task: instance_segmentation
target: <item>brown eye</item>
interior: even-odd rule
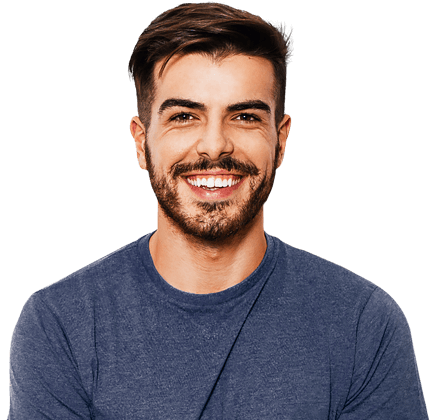
[[[170,120],[176,122],[180,123],[184,123],[189,122],[189,121],[194,119],[194,118],[191,114],[185,113],[179,113],[170,118]]]
[[[260,121],[260,119],[255,115],[254,114],[242,113],[243,114],[239,114],[235,119],[240,121],[249,122],[253,122]]]

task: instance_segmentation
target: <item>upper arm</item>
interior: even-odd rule
[[[418,374],[409,327],[403,313],[396,303],[381,289],[377,288],[372,295],[362,313],[357,328],[357,334],[354,371],[348,396],[339,420],[405,419],[420,420],[428,419]]]
[[[77,363],[73,353],[72,347],[65,330],[57,316],[51,311],[36,294],[31,297],[24,307],[14,332],[12,341],[10,366],[11,384],[10,388],[11,400],[9,420],[22,419],[87,419],[91,419],[91,403],[80,377]]]

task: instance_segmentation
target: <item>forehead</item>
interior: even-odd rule
[[[158,62],[154,70],[155,80],[155,88],[154,109],[167,98],[183,98],[198,101],[208,106],[222,106],[242,101],[260,99],[269,104],[273,113],[275,106],[274,92],[275,82],[273,66],[269,60],[263,58],[244,55],[232,55],[219,59],[215,59],[211,56],[200,54],[189,54],[182,56],[174,56],[168,62],[161,76],[158,75],[163,62]]]

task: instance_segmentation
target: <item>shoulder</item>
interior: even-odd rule
[[[290,286],[294,285],[312,289],[315,293],[347,299],[364,295],[364,299],[368,299],[377,287],[376,285],[351,271],[341,266],[310,253],[300,249],[295,248],[283,242],[276,238],[274,238],[277,243],[279,248],[277,265],[278,274],[287,278],[289,282]]]
[[[360,319],[375,319],[380,320],[389,318],[394,322],[404,325],[405,319],[401,310],[394,300],[385,292],[375,284],[345,268],[305,251],[292,247],[275,238],[279,249],[277,259],[278,259],[274,275],[277,279],[277,287],[281,295],[287,294],[300,303],[302,308],[307,308],[315,314],[319,314],[322,323],[332,326],[336,329],[349,325],[353,333],[356,329]]]
[[[129,244],[86,266],[55,283],[38,291],[34,295],[40,299],[46,301],[52,301],[61,302],[65,297],[76,296],[80,299],[105,291],[119,283],[126,277],[131,276],[140,268],[141,262],[138,246],[143,237]]]
[[[65,278],[53,284],[34,293],[27,302],[22,311],[21,318],[31,317],[34,321],[38,318],[53,317],[65,325],[90,322],[96,311],[108,306],[116,297],[128,294],[133,294],[133,285],[142,275],[142,262],[139,244],[148,237],[146,236],[127,245],[81,269],[71,274]],[[126,291],[119,294],[120,288]]]

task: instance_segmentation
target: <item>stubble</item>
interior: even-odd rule
[[[186,234],[207,241],[220,241],[228,238],[236,234],[241,230],[246,228],[259,212],[268,198],[273,185],[279,153],[279,146],[276,147],[274,163],[269,177],[265,174],[261,174],[257,167],[251,162],[242,162],[229,156],[216,161],[201,158],[193,163],[173,165],[171,169],[167,175],[157,174],[151,156],[147,141],[145,141],[144,151],[151,184],[160,206],[165,215]],[[178,185],[181,175],[188,172],[210,170],[213,169],[222,169],[230,171],[234,170],[249,178],[250,194],[240,202],[234,199],[229,199],[218,201],[193,200],[190,204],[195,205],[199,211],[192,215],[185,212],[178,191]]]

